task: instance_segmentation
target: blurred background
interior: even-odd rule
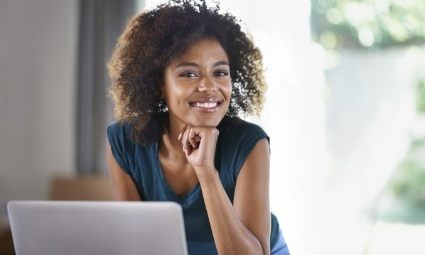
[[[262,118],[247,118],[261,125],[271,136],[271,208],[278,217],[292,254],[357,255],[425,254],[425,110],[425,2],[421,0],[317,0],[285,1],[221,0],[222,9],[237,16],[263,52],[268,89]],[[145,0],[0,0],[0,254],[13,254],[7,227],[6,202],[17,199],[110,199],[110,186],[104,157],[106,125],[112,121],[112,105],[105,95],[109,83],[105,66],[118,36],[131,16],[156,5],[161,1]]]

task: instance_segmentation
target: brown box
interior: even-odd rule
[[[9,226],[3,225],[1,225],[0,228],[0,255],[13,255],[15,254],[13,244],[13,242]]]
[[[92,201],[96,200],[98,201],[113,200],[113,193],[111,179],[107,176],[83,176],[67,177],[59,176],[53,178],[51,182],[49,200],[88,200]]]

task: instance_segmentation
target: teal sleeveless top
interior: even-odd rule
[[[121,168],[132,178],[136,185],[140,196],[145,201],[172,201],[181,205],[183,211],[185,230],[189,254],[194,255],[199,254],[208,255],[217,253],[201,189],[199,184],[190,192],[183,196],[175,194],[168,185],[163,175],[158,156],[158,142],[145,145],[131,141],[131,128],[130,124],[113,123],[107,127],[107,135],[113,156]],[[237,177],[245,161],[257,142],[265,138],[269,140],[268,136],[259,126],[242,120],[238,118],[231,118],[225,117],[217,127],[220,131],[216,147],[215,164],[223,186],[231,202],[233,201]],[[279,240],[279,227],[276,217],[272,213],[271,218],[271,235],[270,240],[272,249]]]

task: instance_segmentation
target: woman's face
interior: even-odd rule
[[[232,88],[228,58],[226,53],[217,40],[213,38],[205,38],[191,45],[183,54],[176,58],[165,68],[164,83],[162,90],[169,111],[170,125],[180,128],[185,125],[209,127],[216,127],[227,112],[230,102]]]

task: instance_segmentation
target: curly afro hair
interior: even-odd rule
[[[163,83],[164,70],[171,60],[180,55],[194,43],[204,38],[212,37],[218,40],[228,56],[232,83],[232,93],[230,105],[225,116],[236,117],[240,115],[257,115],[261,112],[266,85],[263,75],[262,56],[260,51],[242,29],[237,19],[229,13],[222,14],[218,5],[209,8],[204,0],[172,0],[165,4],[160,5],[153,9],[135,16],[130,20],[118,40],[111,58],[107,66],[112,83],[109,89],[109,94],[114,103],[114,118],[119,122],[131,124],[133,140],[144,144],[157,141],[167,128],[168,118],[168,110],[161,96],[160,89]]]

